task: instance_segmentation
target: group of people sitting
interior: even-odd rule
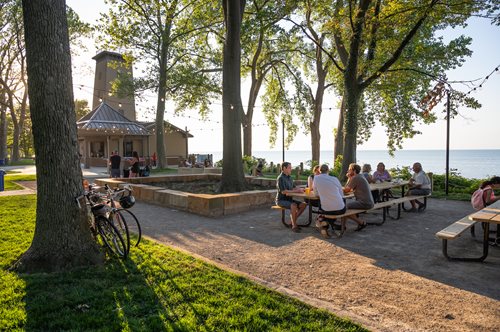
[[[338,178],[329,174],[329,166],[325,164],[313,167],[313,173],[308,179],[308,187],[320,199],[306,202],[297,201],[293,199],[293,193],[305,192],[303,188],[296,187],[291,176],[292,168],[291,163],[283,162],[281,174],[277,177],[277,186],[278,192],[276,198],[277,205],[290,210],[291,223],[293,232],[300,232],[300,227],[296,222],[307,206],[307,203],[315,205],[319,208],[319,215],[316,221],[316,226],[321,230],[323,235],[328,236],[327,228],[329,224],[324,220],[324,215],[343,215],[347,209],[372,209],[379,196],[378,189],[376,194],[371,191],[369,184],[392,180],[383,163],[379,163],[376,172],[371,176],[371,165],[364,165],[363,169],[355,163],[350,164],[346,175],[348,179],[344,189]],[[421,164],[417,162],[413,166],[414,173],[409,182],[409,195],[430,195],[431,187],[430,180],[423,170]],[[360,231],[366,227],[366,223],[356,215],[346,217],[357,223],[356,231]],[[411,200],[412,207],[408,212],[415,212],[424,208],[424,203],[416,200]],[[347,202],[344,198],[344,192],[352,191],[355,199]]]

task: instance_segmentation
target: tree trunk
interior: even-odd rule
[[[252,156],[252,124],[251,126],[252,121],[248,120],[248,116],[244,114],[243,129],[243,155],[250,156]]]
[[[252,83],[250,89],[248,105],[247,109],[247,113],[241,112],[243,129],[243,155],[252,156],[252,121],[255,104],[261,87],[262,85],[263,77],[262,73],[258,78],[255,67],[252,71]],[[254,66],[256,66],[256,60],[254,60]]]
[[[36,160],[37,174],[37,204],[35,233],[30,247],[22,256],[15,266],[18,271],[30,272],[66,270],[75,267],[102,263],[102,255],[97,244],[92,237],[88,209],[78,207],[75,198],[83,194],[82,177],[78,155],[78,146],[76,120],[73,98],[70,55],[65,0],[34,1],[23,0],[23,9],[27,58],[27,68],[35,151],[37,156]]]
[[[319,163],[320,159],[320,121],[322,113],[322,107],[325,88],[325,82],[327,71],[323,68],[323,64],[321,56],[322,52],[321,49],[317,49],[317,56],[316,64],[318,81],[317,83],[316,94],[314,100],[314,106],[313,119],[310,124],[311,137],[311,141],[312,161]]]
[[[356,161],[357,135],[358,123],[357,119],[359,106],[362,93],[356,84],[351,84],[351,88],[347,92],[344,139],[343,159],[342,166],[341,178],[345,180],[345,175],[347,172],[349,164],[357,162]]]
[[[334,158],[333,162],[335,162],[340,154],[341,156],[343,152],[344,128],[344,122],[346,105],[345,100],[345,95],[343,95],[341,103],[341,107],[339,113],[338,125],[335,137],[334,148]]]
[[[310,123],[311,141],[311,148],[312,154],[311,156],[313,164],[316,164],[320,162],[320,137],[319,118],[315,119]]]
[[[358,124],[357,120],[360,101],[362,94],[361,77],[358,77],[358,69],[359,53],[361,48],[362,36],[366,13],[371,0],[360,0],[355,17],[353,28],[353,32],[349,47],[349,56],[344,73],[344,94],[346,97],[346,106],[344,134],[344,147],[341,178],[345,179],[349,164],[356,162],[357,132]]]
[[[1,93],[0,97],[3,100],[0,100],[0,160],[4,160],[5,161],[7,154],[7,128],[6,113],[5,98],[5,94]]]
[[[240,66],[241,59],[240,36],[241,22],[245,1],[223,0],[226,31],[226,35],[223,52],[224,56],[223,63],[223,166],[221,184],[219,190],[221,192],[239,192],[246,189],[242,162],[241,139],[241,116],[242,108],[241,97]]]
[[[167,153],[164,141],[165,133],[164,117],[166,100],[167,72],[168,48],[168,40],[170,33],[170,25],[167,23],[163,31],[159,62],[159,70],[160,74],[159,81],[159,85],[157,103],[157,108],[155,124],[156,130],[157,162],[157,167],[161,169],[167,167]]]
[[[18,161],[19,159],[20,154],[19,151],[19,146],[20,134],[19,123],[15,123],[17,124],[13,126],[13,134],[12,149],[11,160],[14,161]]]

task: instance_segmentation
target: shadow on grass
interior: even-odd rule
[[[23,301],[25,305],[26,321],[21,327],[27,331],[88,330],[118,331],[123,330],[137,331],[252,330],[302,330],[367,331],[347,320],[338,318],[323,310],[318,310],[298,301],[259,286],[242,277],[228,273],[192,257],[157,244],[146,242],[144,249],[135,247],[131,258],[124,262],[117,259],[110,261],[105,267],[93,267],[65,273],[19,275],[25,283],[25,295]]]
[[[129,330],[133,331],[144,330],[156,331],[189,330],[196,326],[182,322],[170,304],[157,296],[154,288],[148,281],[144,271],[131,260],[124,262],[118,259],[112,259],[105,266],[85,268],[63,273],[19,275],[25,282],[25,294],[24,299],[26,315],[26,322],[24,327],[26,331],[87,330],[99,330],[112,331]],[[149,267],[153,269],[158,267]]]

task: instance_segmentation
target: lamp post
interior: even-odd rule
[[[447,124],[446,137],[446,165],[445,184],[445,195],[448,196],[449,188],[449,155],[450,133],[450,96],[451,90],[447,89],[446,93],[447,97],[446,110],[446,120]]]
[[[286,161],[285,160],[285,122],[283,118],[282,120],[282,162]]]
[[[432,109],[432,108],[438,104],[446,92],[447,101],[446,102],[446,155],[445,178],[445,195],[448,196],[449,190],[449,156],[450,134],[450,111],[451,107],[450,100],[450,96],[452,89],[449,83],[447,82],[446,77],[442,78],[439,78],[437,83],[433,89],[433,90],[428,92],[428,93],[421,102],[421,105],[427,108],[424,114],[429,113]]]

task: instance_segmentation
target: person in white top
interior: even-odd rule
[[[414,163],[412,168],[415,173],[414,173],[409,181],[409,195],[429,195],[431,192],[431,183],[429,178],[425,172],[423,171],[421,163],[418,162]],[[417,200],[410,200],[412,207],[408,212],[417,212],[417,204],[418,206],[418,211],[422,211],[425,207],[424,203]]]
[[[316,222],[316,227],[320,228],[321,234],[325,237],[329,238],[328,229],[329,223],[323,220],[323,215],[340,215],[346,212],[346,206],[343,197],[343,192],[341,183],[337,178],[328,174],[329,169],[327,164],[323,164],[320,168],[320,174],[314,176],[313,185],[314,194],[320,198],[320,206],[319,210],[320,214]]]

